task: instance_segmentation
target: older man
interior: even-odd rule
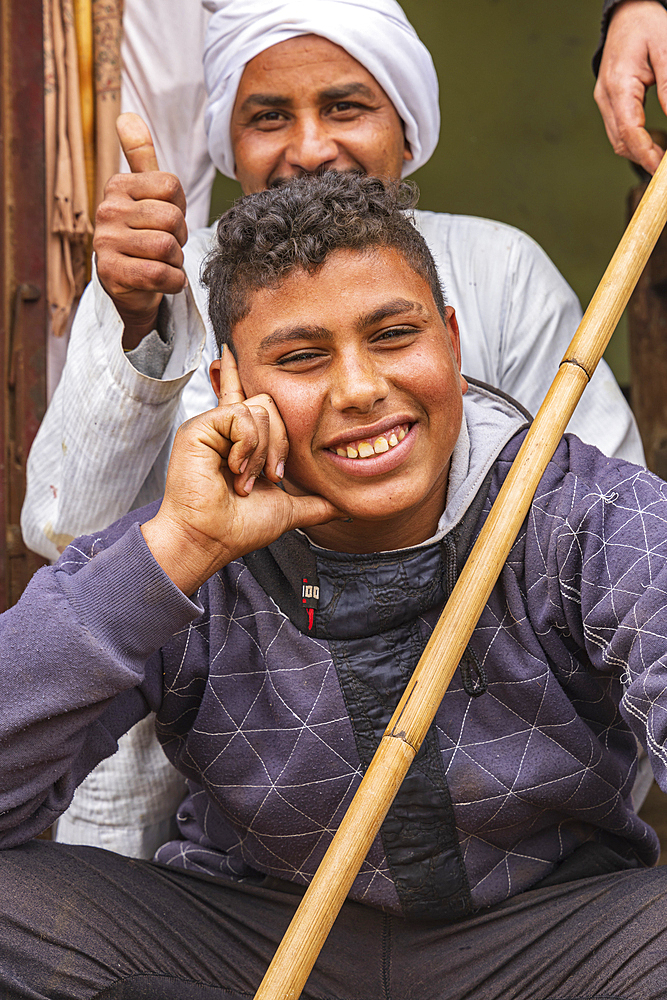
[[[210,247],[210,231],[200,231],[187,240],[183,193],[177,178],[157,171],[149,139],[140,133],[126,136],[134,173],[113,178],[98,214],[96,235],[97,273],[79,308],[63,377],[31,453],[23,527],[29,546],[53,558],[73,536],[102,528],[127,510],[160,496],[175,426],[214,403],[206,372],[216,348],[205,326],[206,294],[198,279],[201,262]],[[439,137],[437,82],[431,58],[394,0],[296,0],[268,5],[264,0],[205,0],[212,12],[204,61],[210,98],[206,122],[212,159],[223,172],[238,177],[245,192],[254,192],[296,176],[328,170],[353,170],[396,180],[429,159]],[[435,257],[445,289],[462,325],[463,371],[509,392],[533,411],[540,403],[580,317],[577,299],[542,252],[528,237],[498,222],[420,212],[416,220]],[[80,825],[68,837],[148,855],[165,834],[164,826],[181,791],[162,786],[163,761],[143,745],[137,780],[121,770],[120,787],[130,794],[125,813],[116,800],[109,805],[110,823],[101,839],[89,822],[101,809],[102,823],[109,791],[96,785]],[[570,428],[607,452],[642,462],[641,447],[633,419],[608,369],[601,365]],[[137,797],[137,781],[145,784],[146,800]],[[145,837],[143,826],[156,827]]]

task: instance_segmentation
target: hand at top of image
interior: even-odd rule
[[[662,157],[662,150],[653,140],[646,129],[644,105],[648,89],[655,84],[662,109],[667,110],[667,10],[655,0],[624,0],[612,12],[594,95],[603,118],[607,134],[615,152],[639,164],[652,175]]]

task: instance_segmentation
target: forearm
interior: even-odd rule
[[[202,611],[173,586],[150,555],[136,522],[114,542],[114,530],[99,539],[78,539],[56,566],[43,569],[35,576],[18,604],[0,618],[0,691],[5,707],[0,725],[0,845],[5,847],[24,840],[48,826],[66,807],[78,782],[102,759],[115,751],[117,738],[146,713],[159,707],[161,696],[161,661],[156,651],[179,629],[197,617]]]
[[[94,280],[84,295],[75,321],[63,375],[32,448],[28,462],[26,497],[22,514],[23,533],[29,547],[53,560],[72,537],[107,525],[129,510],[175,428],[186,415],[180,411],[183,389],[198,366],[205,337],[203,324],[194,302],[181,295],[170,319],[174,329],[173,345],[161,379],[142,374],[128,360],[121,347],[122,324],[110,300]],[[141,498],[148,501],[162,494],[167,459],[156,473],[152,493]]]

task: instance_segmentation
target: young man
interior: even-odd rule
[[[188,422],[177,435],[164,500],[70,546],[56,566],[39,571],[19,604],[1,618],[0,831],[0,910],[0,985],[6,998],[252,997],[295,907],[333,835],[515,455],[527,422],[521,407],[499,393],[461,378],[458,325],[424,242],[405,217],[406,196],[374,179],[329,173],[247,198],[224,216],[206,272],[213,326],[225,352],[210,368],[220,406]],[[648,870],[658,855],[655,835],[633,812],[630,795],[639,736],[665,786],[666,484],[637,466],[610,459],[573,437],[560,445],[423,746],[363,866],[305,990],[309,997],[499,998],[608,997],[642,1000],[665,997],[665,869]],[[155,865],[88,848],[29,840],[66,807],[77,781],[116,746],[117,736],[152,709],[165,752],[189,780],[190,796],[179,812],[181,838],[162,846]]]

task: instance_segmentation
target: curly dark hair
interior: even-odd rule
[[[271,189],[241,198],[219,219],[214,247],[206,258],[202,278],[209,291],[209,314],[219,348],[226,343],[233,349],[232,332],[236,324],[249,313],[251,293],[265,287],[276,287],[292,270],[299,269],[312,273],[322,266],[330,253],[339,250],[363,251],[380,248],[393,248],[401,253],[411,268],[429,283],[438,312],[445,318],[445,302],[436,266],[426,243],[411,221],[418,194],[416,186],[409,182],[391,183],[349,172],[329,171],[319,176],[303,176]]]

